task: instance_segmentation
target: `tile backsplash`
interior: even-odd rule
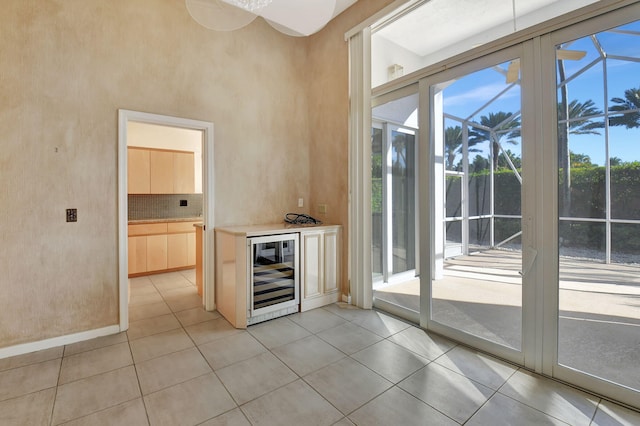
[[[128,220],[189,218],[202,216],[203,208],[203,194],[128,194]],[[186,200],[186,206],[181,206],[181,200],[183,205]]]

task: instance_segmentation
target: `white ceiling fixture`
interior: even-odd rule
[[[230,0],[229,3],[242,8],[248,11],[252,12],[262,8],[268,5],[273,0]]]
[[[218,31],[231,31],[246,26],[259,16],[266,20],[271,26],[279,31],[292,36],[308,36],[320,30],[332,19],[358,0],[216,0],[185,0],[187,9],[194,20],[207,28]]]

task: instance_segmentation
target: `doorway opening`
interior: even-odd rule
[[[213,310],[215,306],[213,286],[214,264],[206,259],[213,259],[214,190],[213,179],[213,123],[127,110],[119,110],[118,174],[119,220],[118,243],[119,251],[119,287],[120,327],[121,331],[127,330],[129,325],[128,307],[129,301],[129,261],[128,226],[129,222],[128,169],[128,146],[130,145],[131,129],[138,131],[148,125],[154,126],[146,128],[156,131],[164,129],[168,133],[187,130],[197,132],[196,137],[200,137],[200,147],[201,161],[193,161],[194,172],[201,176],[194,187],[192,192],[202,191],[202,241],[200,245],[202,252],[202,304],[206,310]]]

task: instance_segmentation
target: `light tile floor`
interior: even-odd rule
[[[547,424],[596,425],[639,425],[640,414],[474,351],[379,312],[360,310],[341,303],[251,326],[248,330],[236,330],[216,312],[204,312],[195,291],[193,270],[131,279],[130,330],[124,333],[11,358],[0,360],[0,425],[346,425],[506,425]]]

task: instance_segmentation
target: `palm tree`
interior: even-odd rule
[[[628,129],[640,127],[640,88],[631,88],[624,91],[624,98],[615,97],[611,99],[611,102],[616,104],[609,108],[609,112],[618,112],[631,111],[621,115],[610,117],[609,120],[610,125],[615,126],[624,126]]]
[[[562,209],[561,215],[566,216],[570,216],[571,206],[571,198],[570,194],[571,182],[571,174],[572,154],[569,149],[569,134],[579,135],[592,134],[599,135],[600,133],[597,129],[603,128],[605,124],[600,121],[592,121],[587,118],[589,117],[602,114],[602,111],[595,107],[595,103],[590,99],[580,103],[576,98],[570,102],[567,101],[567,89],[566,84],[562,86],[561,99],[557,106],[558,112],[558,153],[562,175],[563,187],[561,191]],[[586,118],[583,120],[575,120],[580,118]],[[563,71],[563,67],[558,69]],[[562,71],[561,76],[565,75]]]
[[[622,165],[623,163],[622,159],[614,156],[609,158],[609,163],[611,167],[618,166]]]
[[[594,166],[592,163],[589,155],[577,153],[570,152],[571,167],[573,168],[582,167],[590,167]]]
[[[568,117],[570,121],[568,124],[568,134],[581,135],[589,134],[600,135],[600,133],[597,129],[604,128],[604,124],[600,121],[592,121],[587,118],[593,116],[602,114],[602,111],[595,107],[594,101],[589,99],[583,103],[579,102],[576,98],[568,104]],[[558,104],[559,117],[563,117],[563,107],[561,101]],[[575,119],[585,118],[583,120],[575,120]]]
[[[495,113],[491,113],[487,116],[481,116],[479,124],[485,128],[473,127],[469,132],[469,139],[468,146],[470,147],[486,141],[491,141],[492,145],[492,161],[494,169],[497,167],[500,152],[501,140],[506,136],[507,140],[502,142],[516,145],[518,143],[513,139],[520,136],[520,128],[521,124],[519,114],[517,116],[510,112],[499,111]]]
[[[444,137],[445,149],[446,169],[451,170],[455,168],[453,163],[457,154],[459,154],[462,150],[462,146],[463,142],[462,137],[462,129],[459,125],[454,127],[446,127]]]

